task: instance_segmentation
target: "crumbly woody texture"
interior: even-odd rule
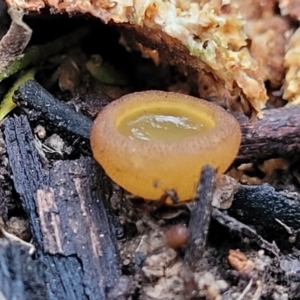
[[[279,7],[282,15],[286,16],[287,15],[295,19],[300,20],[300,1],[298,0],[279,0]]]
[[[270,16],[273,16],[275,11],[278,4],[278,0],[269,0],[265,1],[259,0],[231,0],[231,4],[232,3],[238,6],[238,9],[242,16],[247,20],[266,18]]]
[[[294,33],[291,38],[288,44],[286,53],[284,59],[284,64],[287,69],[285,80],[283,87],[284,95],[283,93],[283,98],[289,101],[290,104],[295,104],[300,105],[300,27]]]
[[[280,88],[283,82],[285,73],[284,62],[285,48],[290,36],[290,29],[289,22],[282,17],[277,15],[275,16],[271,16],[259,19],[248,20],[245,26],[245,31],[251,39],[250,53],[257,61],[259,68],[259,73],[264,81],[269,81],[272,88]]]
[[[278,14],[277,10],[278,2],[277,0],[270,0],[266,1],[256,0],[230,0],[237,5],[239,11],[246,21],[244,29],[251,41],[250,49],[250,53],[257,61],[261,78],[265,81],[270,82],[272,88],[279,89],[282,85],[285,73],[284,64],[283,62],[285,53],[285,48],[291,35],[291,25],[288,19]]]
[[[119,25],[135,36],[138,42],[152,49],[157,49],[159,54],[169,58],[171,64],[182,64],[210,75],[223,84],[232,96],[237,96],[250,103],[254,110],[258,112],[264,107],[267,99],[266,91],[263,80],[259,73],[256,60],[251,57],[247,44],[247,38],[242,28],[244,22],[238,13],[235,7],[230,4],[230,0],[225,1],[217,0],[202,0],[198,1],[178,0],[125,0],[121,1],[103,0],[93,1],[87,0],[7,0],[8,5],[27,10],[39,10],[47,5],[55,12],[80,13],[88,13],[100,19],[105,23],[111,22]],[[167,53],[172,55],[163,55]]]

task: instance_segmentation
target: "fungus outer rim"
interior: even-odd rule
[[[104,108],[99,115],[102,117],[96,118],[94,128],[101,128],[105,142],[110,146],[121,145],[120,150],[129,153],[133,151],[135,154],[139,148],[141,153],[148,152],[149,147],[157,149],[157,152],[163,155],[173,154],[175,149],[178,154],[194,155],[199,154],[199,151],[208,151],[213,147],[218,147],[225,137],[235,133],[234,128],[239,125],[235,118],[229,114],[222,108],[205,100],[190,96],[171,92],[155,91],[146,91],[144,92],[137,92],[126,95],[113,102],[107,107]],[[140,99],[139,96],[152,97],[150,96],[161,97],[165,97],[165,101],[170,101],[170,98],[180,98],[179,103],[181,105],[189,102],[193,109],[205,109],[207,114],[214,122],[214,126],[207,131],[198,135],[188,137],[183,139],[171,141],[162,141],[156,140],[146,141],[134,139],[130,139],[117,130],[115,119],[119,117],[122,113],[122,109],[132,106],[136,106],[140,102],[146,101]],[[157,102],[157,99],[153,99],[152,102]]]

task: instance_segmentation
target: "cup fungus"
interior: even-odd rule
[[[94,123],[91,134],[91,144],[94,157],[104,169],[108,176],[125,189],[135,195],[146,199],[157,200],[168,190],[175,190],[180,201],[187,201],[194,197],[201,170],[204,165],[208,164],[217,169],[219,173],[223,173],[230,165],[237,154],[241,139],[240,127],[237,121],[223,109],[209,102],[189,96],[177,93],[157,91],[146,91],[126,95],[106,106],[99,114]]]

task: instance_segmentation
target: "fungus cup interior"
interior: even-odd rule
[[[153,141],[173,141],[180,140],[203,133],[213,128],[214,124],[213,120],[206,115],[203,111],[191,111],[188,106],[182,105],[173,105],[170,107],[169,103],[161,103],[158,107],[157,103],[152,102],[145,107],[142,106],[132,110],[122,111],[122,113],[116,117],[115,123],[118,131],[131,139],[142,140],[150,142]]]
[[[94,123],[91,134],[91,144],[94,157],[103,168],[109,177],[125,189],[137,196],[151,200],[159,200],[167,190],[175,191],[180,201],[188,201],[194,197],[198,180],[203,166],[208,164],[217,169],[219,173],[223,173],[230,165],[236,156],[238,151],[241,139],[241,133],[239,125],[235,118],[219,107],[204,100],[177,93],[157,91],[148,91],[129,94],[111,103],[100,112]]]

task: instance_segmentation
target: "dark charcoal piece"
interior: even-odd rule
[[[233,203],[231,207],[228,211],[229,215],[244,223],[254,227],[260,235],[272,241],[274,239],[276,242],[288,244],[287,240],[293,233],[288,233],[287,231],[276,219],[283,223],[287,226],[294,232],[296,239],[295,243],[290,245],[299,248],[300,244],[299,232],[295,232],[300,229],[300,198],[293,193],[276,192],[274,188],[268,184],[264,184],[260,186],[242,186],[236,194],[235,194]]]
[[[0,250],[0,299],[37,300],[42,300],[46,299],[46,286],[41,276],[41,271],[38,265],[38,263],[31,258],[26,250],[19,246],[15,246],[7,244],[3,245],[1,241]]]
[[[188,227],[189,237],[188,236],[187,248],[184,259],[187,264],[194,269],[197,268],[197,262],[200,261],[205,249],[207,236],[213,208],[211,204],[212,204],[213,194],[215,186],[215,170],[209,166],[205,166],[202,171],[200,182],[197,191],[196,198],[191,210],[191,215]]]
[[[85,299],[97,300],[105,299],[105,295],[108,289],[112,287],[120,275],[117,252],[115,231],[113,230],[109,207],[104,197],[104,192],[107,188],[102,171],[91,158],[84,158],[74,161],[60,161],[56,163],[52,170],[48,173],[42,169],[37,152],[35,148],[32,133],[26,117],[10,118],[5,125],[5,134],[9,159],[13,174],[15,187],[20,196],[24,209],[29,215],[30,224],[38,259],[43,265],[43,279],[47,284],[47,299],[66,299],[70,300]]]
[[[85,138],[89,138],[92,125],[92,121],[80,113],[77,112],[65,103],[55,98],[47,91],[34,80],[30,80],[25,83],[17,90],[16,95],[18,98],[17,102],[22,106],[28,106],[38,111],[42,112],[43,116],[51,121],[54,125],[60,126],[64,128],[68,131],[76,134],[80,136]]]
[[[22,117],[18,118],[12,118],[7,120],[5,124],[5,128],[4,132],[10,166],[12,170],[15,189],[21,197],[22,205],[29,214],[31,221],[31,230],[33,233],[34,245],[41,245],[42,241],[42,237],[38,221],[38,216],[35,212],[36,208],[34,200],[34,197],[40,183],[43,182],[44,175],[37,151],[34,145],[34,141],[30,127],[26,117]]]

